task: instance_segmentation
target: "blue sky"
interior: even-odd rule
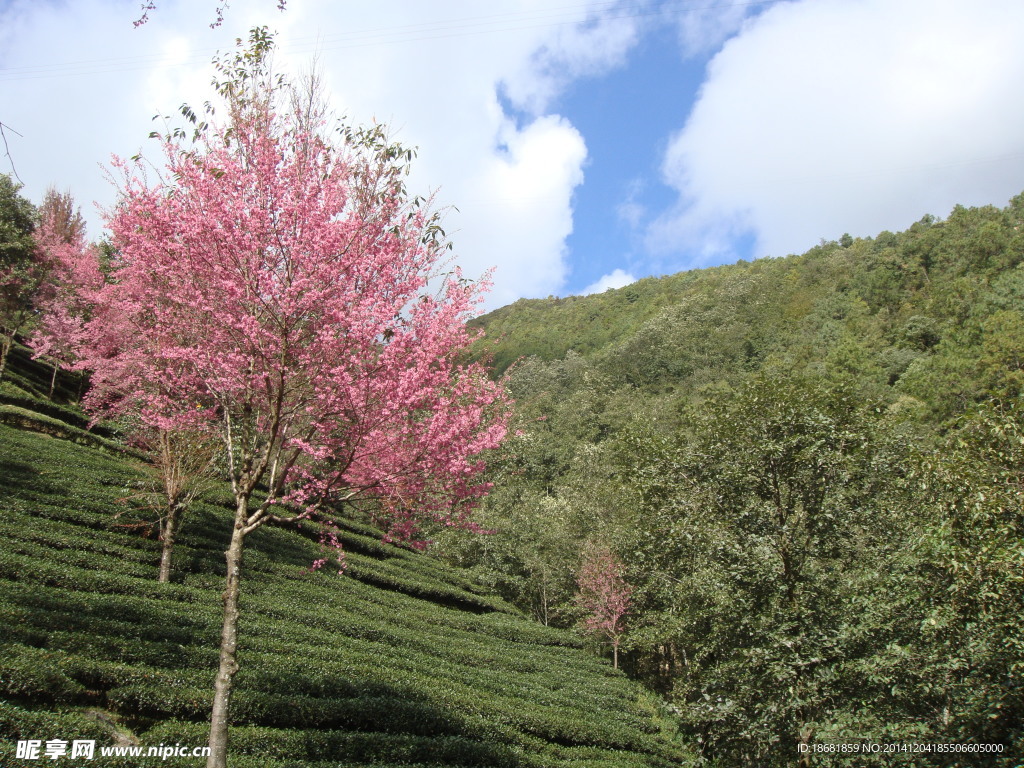
[[[158,154],[147,138],[154,113],[173,114],[183,101],[199,105],[209,96],[210,58],[259,23],[278,31],[278,69],[299,76],[316,59],[334,109],[356,122],[385,121],[399,140],[420,148],[410,185],[417,191],[435,191],[438,206],[454,206],[445,219],[461,264],[474,277],[495,266],[489,309],[523,297],[576,294],[689,268],[806,250],[823,239],[905,228],[927,213],[945,217],[954,204],[1001,206],[1024,189],[1024,3],[1016,0],[794,0],[758,3],[723,0],[376,0],[289,0],[283,14],[274,0],[237,0],[214,30],[216,0],[160,0],[148,23],[135,29],[139,0],[0,0],[0,112],[11,155],[27,195],[38,201],[49,184],[73,191],[97,237],[103,222],[93,203],[109,207],[117,193],[103,173],[111,155]]]
[[[575,198],[578,225],[567,239],[573,267],[569,288],[578,292],[616,271],[643,276],[649,272],[644,244],[638,233],[647,211],[664,209],[672,204],[673,192],[660,178],[660,166],[671,134],[681,126],[702,82],[704,61],[684,61],[673,28],[663,25],[651,31],[631,50],[627,63],[603,76],[585,79],[571,85],[553,106],[568,117],[587,141],[588,155],[584,183],[577,188]],[[586,211],[586,225],[578,216]]]

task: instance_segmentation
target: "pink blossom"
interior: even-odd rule
[[[590,546],[584,554],[584,560],[577,578],[580,591],[577,596],[577,602],[585,612],[583,625],[587,632],[606,639],[612,644],[616,669],[618,660],[618,652],[625,629],[625,618],[629,611],[633,589],[622,577],[623,564],[608,548]]]

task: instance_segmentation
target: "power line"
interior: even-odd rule
[[[2,138],[5,150],[5,155],[10,163],[12,173],[19,183],[24,183],[18,174],[14,164],[13,157],[11,156],[6,136],[5,129],[10,131],[20,137],[24,138],[22,134],[15,130],[10,126],[0,122],[0,138]]]
[[[688,13],[744,7],[769,6],[778,0],[753,0],[742,2],[708,4],[708,0],[700,0],[696,3],[675,2],[621,9],[619,2],[604,2],[593,5],[576,4],[536,11],[522,11],[471,17],[440,22],[388,26],[351,31],[281,39],[278,44],[283,52],[295,54],[321,50],[337,50],[405,44],[443,39],[503,33],[532,29],[581,25],[603,21],[642,18],[679,18]],[[196,53],[181,61],[167,55],[145,55],[0,68],[0,83],[60,77],[74,77],[205,63],[217,52],[209,50],[204,53]],[[580,10],[587,10],[587,18],[578,19]]]

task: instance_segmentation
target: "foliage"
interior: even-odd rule
[[[918,550],[920,558],[915,578],[924,610],[919,632],[911,647],[917,664],[928,670],[928,677],[918,682],[922,700],[931,703],[944,736],[952,741],[972,739],[982,742],[1005,744],[1019,754],[1024,750],[1024,697],[1024,647],[1020,633],[1020,616],[1024,614],[1024,512],[1022,501],[1024,470],[1024,417],[1019,396],[1005,401],[991,401],[966,414],[947,438],[943,451],[923,459],[918,480],[929,514]]]
[[[812,739],[814,722],[829,718],[845,682],[839,669],[857,650],[845,633],[864,576],[879,567],[881,556],[893,546],[894,527],[880,481],[899,475],[898,446],[887,446],[879,433],[880,410],[841,382],[776,376],[755,377],[736,392],[724,392],[706,401],[674,440],[633,438],[625,455],[641,499],[641,515],[654,514],[662,526],[634,539],[645,580],[637,589],[637,616],[652,623],[674,612],[667,639],[685,659],[685,667],[672,681],[672,696],[681,705],[683,728],[700,739],[705,754],[735,762],[780,765],[792,762],[795,745]]]
[[[31,235],[35,228],[36,211],[32,203],[18,193],[21,187],[5,174],[0,174],[0,262],[5,268],[16,267],[28,261],[32,254],[32,246]]]
[[[501,765],[534,767],[657,768],[680,764],[680,749],[660,734],[661,714],[651,709],[641,691],[582,650],[571,633],[538,626],[492,596],[471,591],[465,575],[411,549],[381,543],[381,532],[358,523],[338,522],[350,566],[345,576],[307,570],[317,552],[314,530],[267,526],[254,533],[247,554],[247,609],[239,645],[246,662],[238,677],[232,717],[231,765],[282,767],[292,766]],[[179,578],[170,585],[155,584],[151,574],[160,554],[160,543],[120,527],[109,513],[142,476],[135,461],[36,434],[0,427],[0,470],[7,483],[0,516],[0,615],[9,630],[4,639],[4,703],[0,704],[1,760],[13,759],[14,739],[70,737],[112,744],[114,735],[99,723],[113,723],[141,744],[201,744],[208,733],[209,677],[215,672],[226,535],[221,522],[230,509],[232,493],[224,484],[196,502],[192,521],[178,541]],[[97,766],[135,763],[96,758]]]
[[[624,668],[667,697],[676,709],[682,732],[711,764],[791,765],[800,759],[796,746],[861,740],[925,741],[990,740],[1005,750],[969,764],[1012,766],[1021,761],[1019,645],[1011,635],[1024,590],[1019,580],[1019,465],[1013,447],[1021,385],[1021,303],[1024,297],[1024,194],[1004,208],[955,208],[945,221],[928,215],[903,232],[823,243],[804,254],[681,273],[593,296],[518,302],[473,321],[488,333],[476,349],[511,367],[509,382],[518,403],[517,433],[489,475],[498,485],[480,515],[498,530],[484,548],[446,545],[449,555],[474,568],[483,582],[505,585],[505,599],[526,608],[536,587],[522,576],[525,561],[553,566],[580,557],[586,540],[604,541],[622,556],[627,579],[635,588]],[[501,516],[530,517],[529,531],[556,531],[562,540],[558,551],[500,525]],[[964,757],[921,754],[896,757],[904,765],[964,765]],[[887,759],[833,755],[830,765],[888,765]]]
[[[551,362],[566,359],[572,350],[609,378],[613,387],[628,387],[660,398],[670,391],[686,399],[721,381],[731,382],[768,364],[782,364],[799,371],[808,366],[844,370],[873,387],[894,387],[926,403],[932,419],[947,419],[987,391],[971,361],[978,359],[983,337],[1000,331],[989,317],[998,310],[1012,311],[1020,300],[1020,265],[1024,257],[1024,194],[1016,196],[1005,209],[957,207],[945,222],[929,215],[902,233],[882,233],[874,238],[823,243],[804,254],[690,271],[661,278],[646,278],[626,287],[592,296],[520,301],[472,321],[488,333],[477,349],[493,357],[498,372],[525,356]]]

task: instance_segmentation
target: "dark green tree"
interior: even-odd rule
[[[913,666],[924,671],[916,685],[919,700],[928,704],[938,738],[951,742],[968,741],[1003,745],[1004,751],[983,764],[1015,767],[1024,756],[1024,637],[1021,632],[1021,618],[1024,614],[1024,414],[1019,395],[1003,401],[992,399],[980,405],[959,421],[940,451],[923,459],[918,479],[922,507],[927,513],[925,530],[918,546],[917,594],[923,614],[911,646]]]
[[[39,283],[41,276],[35,257],[35,247],[32,235],[35,229],[36,211],[32,203],[19,194],[21,185],[14,182],[8,175],[0,174],[0,379],[2,379],[9,353],[16,336],[31,318],[31,298]]]
[[[848,656],[859,652],[849,626],[855,605],[881,559],[900,539],[886,496],[886,487],[900,472],[898,448],[882,428],[882,405],[862,399],[846,382],[818,378],[757,375],[736,391],[710,398],[676,439],[629,446],[627,453],[641,460],[632,468],[643,516],[658,523],[638,537],[634,572],[650,574],[636,593],[638,616],[670,617],[661,643],[672,641],[677,667],[672,693],[690,733],[702,743],[706,756],[728,764],[793,765],[799,744],[812,742],[818,724],[835,720],[836,696],[846,688],[842,676]]]

